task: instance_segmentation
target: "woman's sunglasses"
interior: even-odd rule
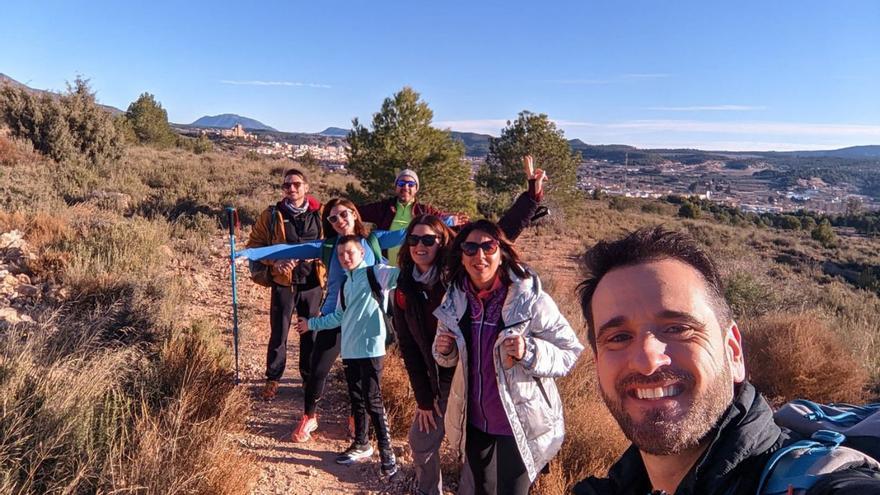
[[[347,220],[353,213],[349,210],[343,210],[335,215],[331,215],[326,218],[332,224],[336,224],[340,219]]]
[[[472,242],[463,242],[461,245],[461,249],[466,256],[475,256],[481,248],[485,255],[492,255],[498,250],[499,244],[497,240],[492,240],[480,243]]]
[[[437,241],[438,236],[434,234],[423,235],[421,236],[413,234],[409,234],[406,239],[409,246],[416,246],[420,242],[426,247],[430,247],[434,245]]]

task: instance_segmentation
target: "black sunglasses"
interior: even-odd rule
[[[352,213],[350,210],[343,210],[336,215],[331,215],[327,217],[328,222],[332,224],[337,223],[340,219],[347,220]]]
[[[464,254],[468,256],[475,256],[481,248],[485,255],[492,255],[498,250],[499,244],[497,240],[492,240],[480,243],[472,242],[464,242],[461,244],[461,248]]]
[[[412,246],[416,246],[420,242],[426,247],[432,246],[437,242],[438,236],[434,234],[429,234],[420,236],[415,234],[411,234],[407,236],[407,241],[408,245]]]
[[[301,182],[297,181],[295,182],[283,182],[280,187],[283,189],[287,189],[291,187],[297,189],[301,188],[304,184],[304,182]]]

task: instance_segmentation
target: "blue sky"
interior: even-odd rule
[[[495,134],[522,109],[549,114],[569,137],[596,144],[628,144],[644,147],[696,147],[706,149],[757,150],[823,149],[880,142],[880,1],[666,1],[474,2],[288,1],[266,2],[88,2],[35,0],[5,3],[0,41],[0,71],[35,88],[59,90],[79,73],[90,79],[100,101],[123,109],[142,92],[152,92],[168,111],[171,121],[188,123],[206,114],[235,113],[257,119],[280,130],[317,132],[329,126],[349,127],[353,116],[367,122],[385,98],[407,84],[417,90],[433,109],[436,126]]]

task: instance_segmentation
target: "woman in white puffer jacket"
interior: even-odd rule
[[[513,246],[494,223],[483,220],[465,225],[454,241],[448,265],[449,288],[443,302],[435,312],[439,325],[433,348],[434,357],[440,366],[456,366],[445,419],[447,437],[451,445],[463,453],[473,473],[477,494],[525,494],[539,473],[558,451],[564,439],[564,425],[561,400],[553,378],[566,375],[573,367],[583,348],[571,327],[548,294],[542,291],[538,277],[521,264]]]

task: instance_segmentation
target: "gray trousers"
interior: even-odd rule
[[[419,495],[443,495],[440,455],[440,446],[445,435],[444,418],[438,416],[434,412],[434,419],[438,427],[428,432],[419,431],[418,421],[414,418],[408,437],[411,450]],[[467,463],[462,463],[459,484],[458,495],[471,495],[475,494],[473,475]],[[445,414],[449,392],[449,384],[441,384],[440,410]]]

